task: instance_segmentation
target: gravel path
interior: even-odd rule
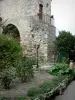
[[[73,81],[68,87],[65,91],[63,95],[57,96],[55,100],[75,100],[75,81]]]
[[[21,83],[20,81],[16,80],[16,82],[14,82],[11,88],[12,89],[7,90],[0,88],[0,97],[3,96],[8,97],[12,97],[23,96],[27,94],[28,89],[34,86],[36,86],[44,82],[45,81],[53,78],[53,76],[52,76],[45,71],[35,71],[35,77],[30,81],[32,82]]]

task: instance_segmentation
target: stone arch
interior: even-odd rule
[[[20,33],[18,29],[15,25],[10,23],[11,24],[9,24],[4,27],[3,26],[3,30],[2,34],[6,34],[10,35],[16,40],[20,43]]]

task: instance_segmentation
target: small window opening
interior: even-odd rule
[[[43,20],[42,19],[43,15],[43,5],[41,4],[39,4],[39,19]]]
[[[49,4],[47,2],[46,6],[47,8]]]

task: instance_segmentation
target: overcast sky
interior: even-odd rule
[[[52,15],[54,15],[55,21],[55,26],[56,26],[58,30],[64,30],[69,31],[73,34],[75,34],[75,0],[52,0],[52,9],[51,7],[52,11]]]

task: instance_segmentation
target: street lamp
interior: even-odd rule
[[[0,35],[2,32],[2,18],[0,16]]]
[[[38,52],[40,45],[41,44],[35,44],[34,46],[36,49],[36,59],[37,69],[39,67],[38,60]]]

